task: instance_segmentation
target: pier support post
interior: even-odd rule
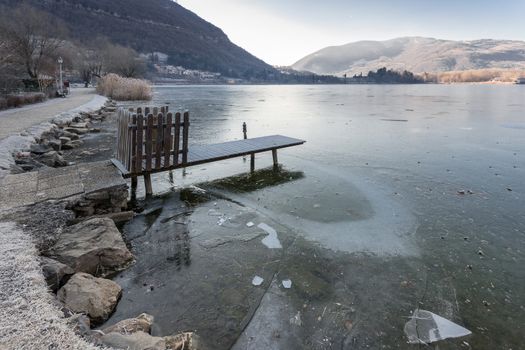
[[[277,151],[275,148],[273,151],[272,149],[273,164],[274,170],[277,170],[278,168],[278,158]]]
[[[250,172],[253,173],[255,172],[255,154],[252,153],[250,156],[251,156],[250,163]]]
[[[151,178],[151,174],[144,174],[144,180],[145,186],[146,196],[149,197],[153,195],[153,192]]]
[[[138,177],[135,176],[131,178],[131,203],[134,205],[136,202],[136,196],[138,184]]]
[[[170,170],[169,173],[169,181],[172,186],[174,186],[175,185],[174,180],[174,176],[173,171]]]
[[[136,192],[136,191],[138,184],[138,178],[135,176],[131,178],[131,190],[132,192]]]
[[[243,132],[243,137],[246,141],[247,137],[247,126],[246,122],[243,122],[242,128]],[[243,162],[246,162],[246,156],[243,156]]]

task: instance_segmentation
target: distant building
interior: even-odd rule
[[[525,77],[520,77],[522,78],[519,78],[516,80],[516,84],[525,84]]]

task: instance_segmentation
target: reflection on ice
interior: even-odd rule
[[[229,188],[215,187],[216,183],[211,183],[212,188],[223,196],[257,210],[308,239],[317,242],[326,247],[335,251],[372,253],[383,256],[418,256],[418,250],[412,237],[417,227],[417,223],[410,209],[398,198],[385,191],[381,183],[371,183],[370,179],[364,179],[343,170],[327,166],[321,167],[313,163],[303,161],[305,170],[302,178],[273,187],[267,187],[251,192],[239,192]],[[269,235],[263,243],[275,236]]]

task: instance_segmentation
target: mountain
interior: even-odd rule
[[[382,67],[399,70],[407,70],[415,73],[432,72],[457,71],[494,68],[499,69],[525,69],[525,42],[521,41],[483,39],[470,41],[456,41],[417,37],[406,37],[383,41],[361,41],[340,46],[328,47],[303,58],[291,66],[296,70],[313,72],[318,74],[351,75],[374,71]]]
[[[223,31],[171,0],[26,0],[25,2],[37,8],[53,14],[65,22],[69,29],[71,36],[81,41],[90,41],[98,36],[107,38],[114,43],[131,47],[140,53],[161,52],[169,54],[169,64],[183,66],[187,68],[218,72],[230,77],[251,77],[275,72],[274,68],[232,43]],[[20,0],[0,0],[0,4],[12,7],[20,4]]]

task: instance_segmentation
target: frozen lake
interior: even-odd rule
[[[277,179],[264,170],[250,180],[232,176],[249,171],[249,160],[237,159],[188,169],[184,177],[178,170],[171,179],[166,173],[154,176],[154,190],[167,194],[146,204],[148,215],[140,216],[123,230],[133,237],[137,265],[116,278],[126,291],[111,322],[147,311],[157,318],[159,335],[194,329],[215,348],[270,349],[387,349],[410,348],[402,329],[415,308],[421,307],[472,330],[473,336],[439,343],[439,349],[522,349],[525,319],[525,86],[501,85],[348,85],[344,86],[156,86],[153,106],[169,103],[171,110],[190,110],[190,145],[242,139],[242,122],[248,123],[248,137],[281,134],[306,140],[306,145],[280,151],[279,158],[283,168]],[[174,183],[176,187],[194,184],[208,191],[212,197],[196,205],[187,217],[187,231],[169,219],[182,208],[179,196],[170,191]],[[270,249],[260,241],[269,233],[257,227],[263,223],[276,231],[281,249]],[[271,166],[271,154],[257,155],[256,168],[261,169]],[[251,284],[255,275],[265,279],[259,287]],[[282,280],[292,280],[291,288],[283,288]]]

